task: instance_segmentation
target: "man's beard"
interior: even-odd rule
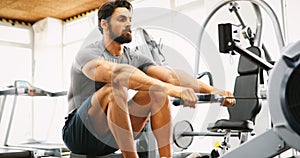
[[[119,43],[121,44],[128,43],[132,41],[132,37],[130,33],[129,35],[128,32],[132,33],[131,32],[131,29],[130,28],[128,29],[123,30],[121,35],[119,36],[115,35],[112,30],[110,26],[109,25],[109,30],[110,38],[114,40],[114,41]]]

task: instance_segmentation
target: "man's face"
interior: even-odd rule
[[[111,39],[121,44],[131,42],[132,38],[131,31],[131,15],[130,11],[126,8],[124,7],[120,7],[122,8],[116,8],[112,15],[112,16],[109,22],[108,23],[109,34]]]

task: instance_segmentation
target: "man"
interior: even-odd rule
[[[66,145],[73,153],[89,155],[106,155],[120,149],[124,158],[136,158],[138,157],[134,144],[134,140],[142,130],[147,121],[150,120],[152,129],[157,142],[160,157],[171,157],[171,130],[172,128],[170,106],[168,96],[183,98],[184,106],[194,108],[197,101],[197,97],[194,92],[209,93],[216,93],[228,96],[233,96],[230,92],[216,89],[197,80],[183,72],[176,71],[165,67],[157,66],[153,61],[142,55],[130,52],[130,50],[121,44],[131,42],[131,13],[132,7],[130,3],[125,0],[117,0],[105,3],[99,10],[98,14],[99,22],[99,29],[103,35],[103,39],[86,46],[79,51],[72,66],[71,75],[71,85],[68,98],[70,113],[63,130],[63,138]],[[127,102],[128,89],[132,89],[138,91],[132,99]],[[231,106],[235,103],[235,99],[226,99],[222,105],[227,106]]]

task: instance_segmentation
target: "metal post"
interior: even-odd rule
[[[0,112],[0,123],[1,125],[1,121],[3,116],[4,107],[6,99],[7,96],[5,95],[4,94],[3,99],[1,103]]]
[[[8,139],[10,132],[13,119],[15,111],[16,104],[17,100],[17,95],[14,96],[14,97],[12,109],[9,121],[7,132],[5,138],[4,145],[7,146],[8,146]]]

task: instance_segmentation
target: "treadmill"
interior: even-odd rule
[[[67,91],[54,92],[50,92],[37,87],[32,86],[29,82],[22,80],[16,80],[13,86],[8,86],[4,88],[0,89],[0,97],[2,97],[0,101],[0,125],[2,120],[4,108],[7,96],[14,96],[12,108],[10,116],[8,120],[8,128],[6,132],[5,141],[4,139],[4,144],[0,149],[0,158],[30,158],[48,156],[58,157],[62,157],[64,152],[68,152],[67,148],[62,144],[49,144],[35,141],[23,144],[17,145],[8,145],[8,139],[10,132],[13,119],[18,96],[22,96],[37,97],[39,96],[54,97],[64,96],[67,95]]]

